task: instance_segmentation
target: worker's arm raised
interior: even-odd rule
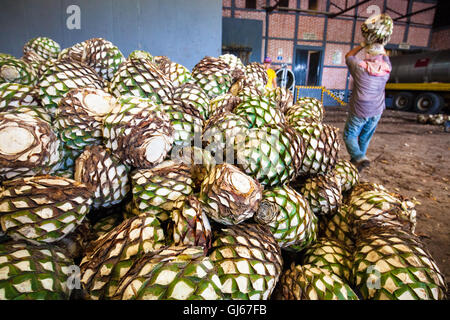
[[[360,45],[357,46],[351,50],[346,54],[345,58],[347,58],[351,56],[354,56],[360,52],[364,47]]]

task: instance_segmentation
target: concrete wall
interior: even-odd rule
[[[221,53],[222,35],[222,0],[95,0],[1,0],[0,9],[0,52],[21,56],[23,44],[30,39],[39,36],[46,36],[55,40],[64,48],[93,37],[102,37],[113,42],[126,56],[135,49],[147,50],[154,55],[166,55],[174,61],[191,68],[206,55],[217,56]],[[69,30],[66,23],[70,15],[65,12],[70,5],[78,5],[81,10],[81,29]]]

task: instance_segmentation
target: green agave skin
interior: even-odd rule
[[[445,299],[447,290],[444,278],[433,259],[425,249],[417,237],[402,231],[378,227],[367,231],[356,243],[356,248],[353,263],[353,270],[354,282],[364,299],[375,300],[436,300]]]
[[[290,269],[284,273],[280,281],[280,288],[276,295],[276,299],[283,300],[359,300],[358,297],[348,284],[335,274],[329,270],[309,264],[296,266],[293,264]]]
[[[322,269],[327,269],[338,276],[346,282],[351,284],[352,278],[352,273],[353,251],[349,251],[347,247],[342,243],[333,239],[319,238],[316,242],[307,249],[304,255],[304,263],[309,264]]]
[[[250,128],[256,127],[258,128],[267,125],[278,125],[284,121],[284,117],[280,110],[276,106],[275,101],[261,96],[257,97],[255,96],[250,99],[244,101],[235,108],[233,112],[238,115],[243,117],[250,123]]]
[[[5,83],[17,83],[25,85],[34,86],[37,80],[37,76],[35,70],[27,63],[21,60],[14,58],[7,58],[5,59],[0,59],[0,84]]]
[[[38,106],[39,104],[36,92],[32,86],[24,85],[16,83],[5,83],[0,85],[0,110],[1,112],[9,110],[13,110],[18,108],[21,106]]]
[[[46,60],[51,59],[56,59],[61,51],[60,46],[57,42],[47,37],[37,37],[28,41],[24,46],[23,50],[24,54],[31,50],[35,52],[42,58]]]
[[[186,247],[182,246],[176,247],[166,247],[158,251],[149,253],[134,263],[130,269],[124,276],[113,299],[130,300],[222,300],[221,283],[213,264],[209,257],[204,256],[203,248],[194,246]]]
[[[222,291],[226,299],[241,300],[267,300],[270,296],[281,274],[283,260],[282,262],[281,251],[276,241],[269,230],[265,227],[256,224],[246,223],[242,223],[222,230],[214,234],[214,239],[209,256],[217,268],[219,277],[222,284]]]
[[[74,263],[73,260],[67,257],[62,250],[55,246],[35,246],[22,242],[13,242],[0,243],[0,300],[68,300],[70,296],[71,290],[68,286],[70,283],[69,278],[73,273],[72,267]]]
[[[308,241],[314,231],[313,225],[316,219],[304,197],[293,189],[286,185],[263,190],[263,199],[255,219],[259,223],[265,224],[270,227],[271,231],[281,248],[288,247],[295,244],[300,245]]]
[[[247,174],[258,180],[262,184],[268,187],[281,185],[295,178],[296,174],[295,161],[295,157],[299,151],[294,146],[286,133],[282,128],[268,127],[254,128],[250,129],[244,143],[237,147],[237,158],[239,167]]]

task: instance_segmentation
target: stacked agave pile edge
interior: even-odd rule
[[[127,57],[111,42],[101,38],[90,39],[63,49],[52,39],[38,36],[26,43],[21,58],[0,54],[0,300],[38,299],[135,300],[165,299],[238,300],[327,300],[390,299],[438,300],[446,298],[446,282],[430,254],[415,234],[416,214],[413,202],[376,184],[361,181],[357,170],[349,161],[339,158],[339,129],[323,122],[325,108],[319,100],[308,97],[295,98],[284,88],[266,89],[267,76],[261,64],[255,62],[245,66],[235,55],[206,56],[190,70],[167,57],[136,49]],[[69,285],[73,270],[79,270],[79,287]],[[380,42],[389,31],[389,18],[382,23],[387,32],[378,34]]]

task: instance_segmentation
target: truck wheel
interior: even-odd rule
[[[413,104],[414,100],[414,94],[410,92],[400,92],[395,95],[393,99],[392,108],[395,110],[401,111],[405,111],[410,110]]]
[[[435,114],[439,112],[441,108],[444,104],[444,101],[443,97],[437,94],[431,92],[427,92],[418,95],[415,100],[413,108],[415,112],[423,114]]]

